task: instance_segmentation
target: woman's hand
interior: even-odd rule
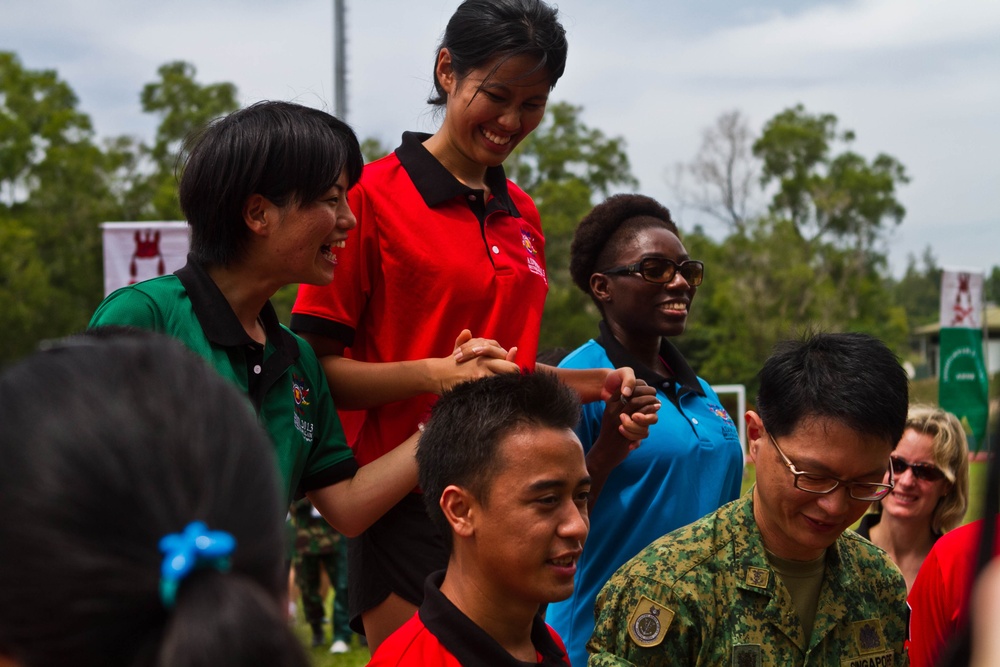
[[[448,357],[432,360],[432,373],[439,395],[449,390],[459,383],[506,372],[519,372],[519,367],[514,361],[517,351],[516,346],[507,351],[493,339],[473,338],[470,330],[464,329],[457,337],[452,355]]]
[[[657,412],[661,406],[654,388],[635,378],[628,368],[632,383],[631,396],[623,395],[620,385],[607,399],[602,420],[601,431],[587,455],[587,466],[592,478],[591,495],[589,505],[592,508],[608,476],[648,435],[650,427],[658,421]],[[604,388],[613,387],[621,380],[610,375]]]

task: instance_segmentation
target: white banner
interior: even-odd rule
[[[189,225],[183,221],[157,221],[153,222],[109,222],[101,224],[103,243],[105,296],[122,287],[162,275],[170,274],[185,265],[190,243]]]
[[[983,325],[983,295],[984,275],[983,271],[944,268],[942,274],[940,310],[940,327],[945,328],[960,328],[981,329]]]

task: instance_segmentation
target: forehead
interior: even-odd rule
[[[551,75],[546,67],[539,67],[540,61],[537,57],[526,55],[515,55],[517,56],[495,58],[483,65],[468,72],[466,78],[488,85],[502,85],[510,87],[543,89],[546,93],[551,86]]]
[[[780,438],[780,446],[787,456],[802,470],[829,473],[847,479],[874,473],[884,470],[894,445],[875,436],[857,431],[842,422],[830,418],[814,417],[801,420],[793,432]]]
[[[527,487],[542,480],[556,480],[574,485],[587,474],[582,445],[573,430],[527,425],[505,435],[498,444],[497,471],[489,487],[501,487],[506,489]]]
[[[894,452],[912,462],[933,462],[934,458],[933,445],[933,437],[929,434],[921,432],[911,428],[907,428],[904,432],[902,437]]]
[[[612,238],[611,247],[614,257],[623,259],[637,259],[644,256],[656,255],[674,259],[688,257],[687,252],[683,244],[676,234],[664,227],[658,225],[631,229],[627,228],[623,229]]]

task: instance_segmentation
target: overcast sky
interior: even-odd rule
[[[564,0],[556,2],[571,44],[567,68],[551,99],[583,106],[583,122],[611,136],[623,136],[641,191],[657,198],[676,213],[683,230],[705,219],[679,207],[665,177],[666,168],[695,156],[703,130],[725,111],[739,108],[758,131],[767,119],[800,102],[812,113],[832,113],[858,136],[853,148],[869,159],[884,151],[904,163],[913,181],[899,192],[908,215],[892,236],[890,258],[894,273],[903,271],[908,254],[920,255],[929,244],[941,265],[987,268],[1000,263],[1000,219],[995,198],[1000,188],[1000,2],[987,0]],[[139,92],[164,62],[181,59],[195,64],[200,83],[227,81],[237,85],[242,103],[279,98],[332,110],[333,0],[86,0],[0,0],[0,50],[14,50],[28,69],[54,69],[75,90],[100,135],[135,134],[151,140],[157,120],[140,112]],[[434,130],[437,121],[426,102],[436,44],[458,0],[347,0],[348,119],[362,138],[374,135],[393,148],[404,129]]]

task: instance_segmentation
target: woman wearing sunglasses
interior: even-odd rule
[[[895,479],[894,489],[880,502],[873,505],[873,512],[864,516],[857,532],[885,550],[902,572],[909,590],[912,586],[922,563],[938,537],[961,524],[967,508],[969,489],[968,447],[965,433],[958,419],[947,411],[929,405],[912,405],[909,411],[905,431],[890,460]]]
[[[632,194],[615,195],[594,208],[578,225],[571,250],[570,270],[575,283],[594,300],[602,316],[597,337],[571,353],[560,364],[560,368],[633,368],[637,377],[656,389],[662,407],[648,437],[611,472],[591,510],[591,531],[578,564],[573,597],[549,606],[545,619],[565,641],[572,664],[587,664],[586,643],[593,630],[594,600],[600,588],[618,568],[656,538],[707,514],[739,496],[743,459],[737,429],[709,384],[697,376],[669,339],[683,334],[692,302],[705,273],[703,263],[689,257],[668,210],[650,197]],[[602,403],[585,404],[577,433],[588,454],[588,468],[598,451],[591,447],[601,430]]]

